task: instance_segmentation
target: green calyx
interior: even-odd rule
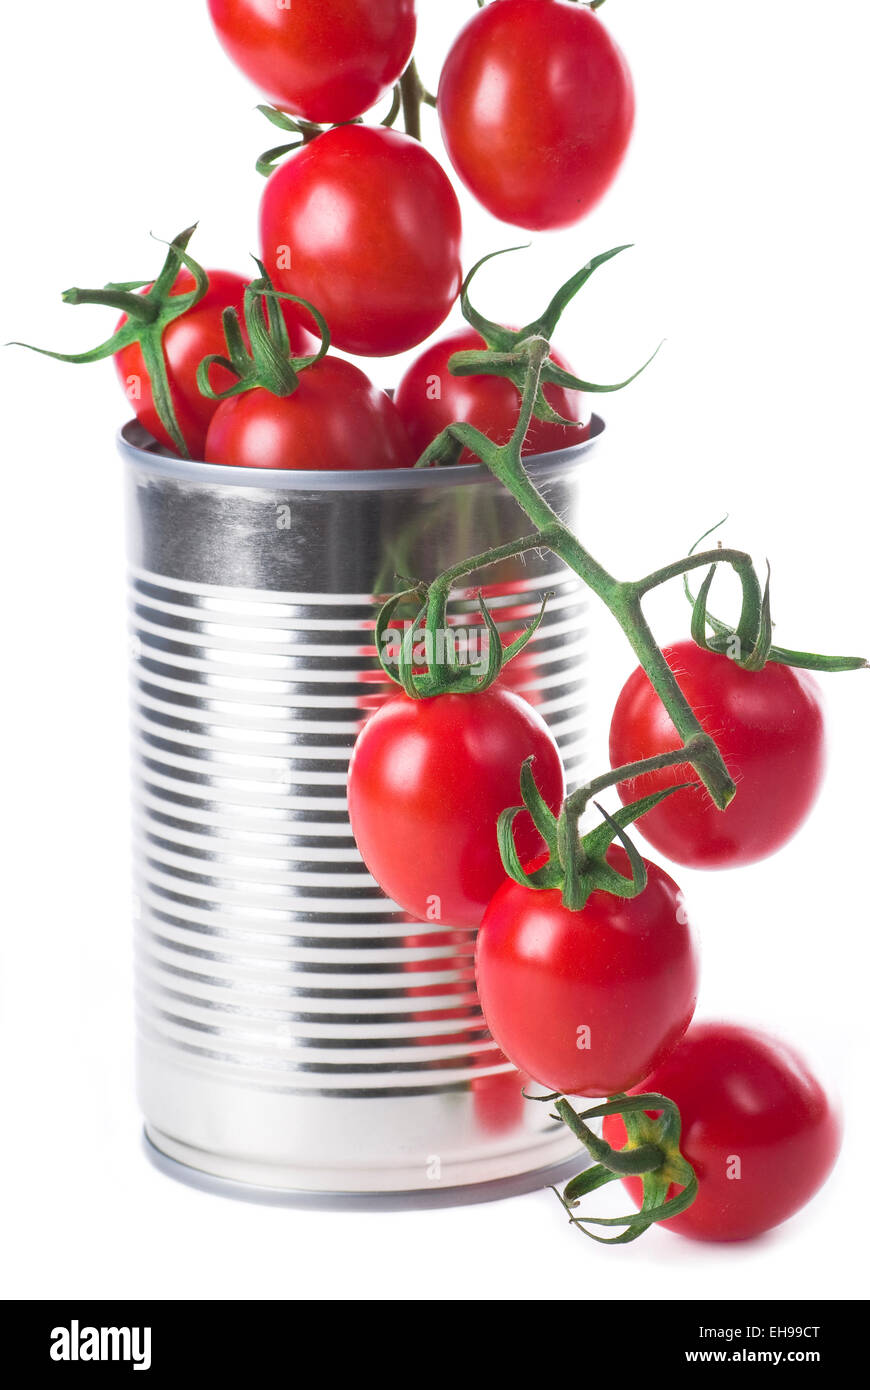
[[[707,602],[718,564],[712,563],[695,597],[692,593],[687,572],[684,576],[684,590],[692,608],[691,636],[697,645],[709,651],[725,655],[746,671],[761,671],[768,662],[827,673],[851,671],[867,667],[868,663],[863,657],[829,656],[779,647],[773,643],[773,625],[771,613],[769,564],[764,590],[750,612],[745,612],[738,628],[731,628],[709,612]],[[701,542],[723,523],[727,516],[697,541],[688,554],[694,554]]]
[[[521,771],[520,788],[522,804],[502,811],[496,827],[502,863],[508,876],[522,886],[535,890],[561,890],[563,905],[570,910],[582,911],[594,891],[603,891],[624,899],[638,897],[647,887],[646,865],[636,847],[624,831],[670,795],[698,784],[689,782],[676,784],[620,808],[612,816],[595,801],[604,821],[581,838],[578,825],[590,801],[604,789],[668,766],[684,764],[703,756],[702,735],[684,748],[612,770],[582,786],[567,798],[558,818],[541,795],[533,775],[534,758],[526,759]],[[521,861],[515,843],[514,822],[526,810],[547,847],[547,861],[529,873]],[[607,850],[617,838],[629,858],[630,875],[620,874],[607,860]]]
[[[488,605],[481,594],[477,594],[477,603],[483,622],[464,627],[447,622],[445,597],[442,589],[419,582],[391,597],[380,609],[375,628],[376,650],[383,672],[413,699],[431,698],[443,694],[473,694],[486,690],[495,682],[507,663],[519,654],[534,636],[542,622],[551,593],[544,595],[539,613],[520,635],[506,645]],[[414,615],[397,628],[399,609],[410,604],[414,609]]]
[[[561,1193],[553,1188],[574,1226],[599,1243],[624,1244],[634,1241],[656,1223],[677,1216],[695,1201],[699,1184],[693,1168],[681,1153],[681,1115],[675,1103],[661,1094],[649,1093],[635,1096],[620,1095],[578,1114],[567,1100],[557,1094],[532,1098],[555,1103],[555,1118],[566,1124],[595,1160],[595,1164],[568,1182]],[[624,1217],[602,1218],[575,1214],[583,1199],[592,1192],[626,1176],[639,1176],[643,1183],[642,1208]],[[626,1144],[618,1151],[591,1130],[587,1121],[615,1114],[621,1114],[627,1135]],[[618,1236],[603,1236],[589,1227],[624,1228]],[[668,1195],[672,1185],[682,1189],[672,1197]],[[659,1112],[654,1119],[648,1112]]]
[[[257,109],[277,128],[293,135],[291,140],[266,151],[257,159],[256,168],[261,175],[268,178],[283,158],[301,148],[329,130],[338,127],[321,125],[290,116],[279,109],[268,105],[258,105]],[[394,107],[384,125],[393,125],[400,108],[400,100],[394,95]],[[339,124],[362,124],[361,117],[352,121]]]
[[[559,289],[540,317],[518,330],[510,330],[485,318],[470,304],[469,287],[482,266],[497,256],[527,248],[517,247],[491,253],[481,259],[469,272],[462,287],[461,304],[464,317],[486,342],[486,349],[475,349],[458,352],[450,358],[449,369],[454,376],[493,375],[508,378],[522,396],[528,376],[528,354],[523,347],[533,338],[551,340],[564,311],[599,267],[630,247],[624,244],[593,258]],[[549,385],[590,393],[607,393],[621,390],[637,378],[653,360],[660,349],[661,344],[646,362],[625,380],[609,385],[597,384],[577,377],[560,367],[550,357],[542,366],[532,414],[539,420],[561,425],[576,426],[583,422],[564,419],[547,401],[543,387]]]
[[[160,420],[178,452],[185,458],[190,458],[189,448],[178,423],[169,383],[162,337],[168,325],[191,310],[206,294],[209,284],[207,273],[186,250],[196,228],[194,224],[171,241],[162,269],[146,296],[136,292],[148,285],[149,281],[111,282],[101,289],[68,289],[61,297],[68,304],[100,304],[126,315],[126,322],[107,340],[93,349],[79,354],[66,354],[35,347],[24,343],[11,344],[25,347],[60,361],[78,364],[96,362],[112,356],[138,342],[149,379],[154,405]],[[173,294],[172,289],[183,265],[192,273],[195,283],[190,292]]]
[[[291,116],[276,107],[263,104],[256,107],[276,128],[292,136],[290,140],[266,151],[257,159],[256,168],[261,175],[268,178],[283,159],[327,132],[348,125],[364,124],[363,116],[330,125],[322,125]],[[390,108],[379,123],[383,128],[392,129],[401,113],[406,133],[417,140],[421,139],[421,110],[424,105],[435,107],[438,100],[422,84],[413,58],[398,83],[393,87]]]
[[[197,384],[202,395],[218,402],[260,387],[279,397],[292,395],[299,386],[299,373],[322,359],[328,351],[331,339],[326,321],[312,304],[296,296],[275,290],[262,262],[256,261],[261,275],[246,287],[244,299],[244,317],[250,348],[246,344],[238,314],[234,307],[225,308],[222,319],[228,355],[212,354],[203,359],[197,370]],[[279,304],[283,299],[303,306],[314,318],[321,336],[321,347],[315,355],[293,358],[288,330]],[[211,384],[210,373],[216,364],[236,375],[237,381],[225,390],[216,391]]]

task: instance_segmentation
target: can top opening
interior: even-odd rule
[[[232,487],[275,489],[290,491],[379,491],[439,486],[454,487],[480,483],[492,477],[482,464],[456,465],[448,468],[360,470],[356,471],[249,469],[184,460],[169,454],[136,420],[131,420],[120,429],[118,439],[121,453],[136,466],[145,466],[150,473],[183,481]],[[604,432],[606,422],[593,413],[588,439],[568,448],[525,458],[533,478],[545,479],[548,473],[562,471],[566,465],[579,460],[597,441]]]

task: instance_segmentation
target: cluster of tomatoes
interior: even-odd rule
[[[478,7],[450,50],[435,97],[425,92],[412,60],[417,18],[410,0],[207,0],[217,34],[232,59],[274,105],[269,118],[295,136],[267,178],[260,211],[260,277],[200,268],[180,236],[154,284],[68,292],[70,300],[106,303],[124,312],[111,341],[76,361],[111,355],[140,421],[163,446],[198,460],[235,467],[339,470],[409,467],[450,424],[464,420],[501,445],[511,436],[520,415],[520,391],[505,375],[452,375],[452,355],[487,346],[474,326],[427,346],[390,398],[330,347],[363,357],[387,357],[419,346],[442,326],[462,288],[460,207],[447,173],[417,138],[421,104],[436,105],[449,161],[466,188],[497,218],[532,230],[568,227],[586,214],[608,189],[625,155],[634,119],[633,87],[625,60],[595,12],[602,0],[495,0]],[[532,757],[539,796],[555,821],[564,809],[564,772],[553,737],[532,707],[500,681],[476,693],[391,697],[362,729],[349,770],[349,808],[360,853],[385,892],[415,919],[478,930],[477,979],[488,1027],[504,1052],[525,1075],[561,1096],[612,1097],[640,1091],[667,1095],[683,1114],[682,1152],[698,1176],[698,1198],[665,1225],[690,1235],[723,1240],[752,1236],[788,1217],[823,1183],[837,1153],[840,1126],[833,1107],[795,1054],[759,1034],[716,1023],[691,1026],[698,982],[695,948],[677,884],[659,866],[643,861],[644,890],[630,897],[595,889],[579,910],[564,904],[562,891],[507,877],[496,834],[498,818],[516,802],[523,765]],[[625,802],[680,786],[643,816],[642,834],[671,861],[699,868],[744,865],[777,851],[806,818],[821,780],[825,739],[816,688],[805,673],[774,662],[752,671],[687,641],[664,652],[681,689],[714,737],[739,793],[723,813],[699,787],[685,787],[686,765],[661,768],[619,788]],[[680,749],[683,743],[641,667],[624,687],[613,715],[610,752],[614,768]],[[585,437],[587,416],[580,392],[549,385],[550,418],[532,418],[522,451],[537,454]],[[547,860],[539,821],[525,808],[512,822],[515,853],[530,876]],[[618,1150],[632,1137],[618,1113],[605,1119],[605,1139]],[[606,862],[623,877],[633,867],[628,849],[611,844]],[[393,106],[381,123],[369,113],[393,91]],[[738,1181],[728,1166],[737,1154],[743,1165]],[[403,108],[407,133],[392,128]]]
[[[494,830],[500,814],[517,800],[523,763],[532,756],[539,795],[558,817],[566,788],[555,742],[537,711],[500,681],[485,692],[418,699],[397,693],[370,718],[358,740],[350,766],[349,804],[354,835],[367,866],[390,897],[416,918],[478,928],[477,984],[487,1024],[500,1047],[521,1071],[552,1093],[602,1098],[633,1091],[662,1093],[675,1102],[683,1118],[682,1152],[699,1177],[699,1195],[684,1213],[665,1221],[665,1228],[706,1239],[739,1239],[758,1234],[785,1219],[805,1203],[827,1177],[839,1148],[839,1116],[798,1056],[779,1042],[735,1026],[692,1023],[699,966],[681,892],[672,878],[653,862],[644,861],[646,888],[632,899],[595,890],[580,912],[566,907],[560,890],[526,886],[507,877]],[[744,865],[778,850],[803,822],[820,784],[824,738],[817,686],[807,673],[772,663],[759,672],[745,672],[728,658],[683,641],[664,652],[682,690],[702,712],[740,789],[727,811],[719,812],[701,787],[684,785],[691,768],[671,766],[619,787],[624,801],[680,786],[637,822],[648,841],[675,863],[710,868]],[[642,668],[636,669],[617,700],[610,729],[613,768],[681,748],[681,741]],[[545,842],[525,808],[512,823],[518,857],[531,873],[545,861]],[[620,1149],[627,1137],[617,1114],[605,1120],[605,1137]],[[607,861],[624,876],[630,867],[624,848],[613,846]],[[627,1184],[639,1196],[640,1179]]]
[[[232,59],[276,105],[270,114],[299,130],[298,144],[268,177],[260,207],[261,265],[278,294],[298,372],[296,382],[280,394],[250,379],[242,386],[227,365],[214,365],[204,391],[199,365],[206,359],[231,360],[225,317],[231,311],[247,344],[245,297],[250,280],[218,268],[201,271],[206,288],[183,314],[172,318],[172,300],[192,294],[196,267],[186,250],[174,281],[160,287],[161,302],[131,340],[129,315],[122,318],[109,344],[66,360],[91,361],[113,353],[124,389],[141,423],[163,446],[195,459],[239,467],[348,470],[411,466],[444,426],[465,419],[498,440],[510,435],[519,410],[517,390],[498,377],[453,378],[446,367],[453,352],[485,345],[472,328],[430,345],[400,383],[393,403],[358,367],[323,350],[322,321],[329,345],[360,357],[387,357],[416,347],[438,330],[457,300],[462,283],[460,205],[446,172],[419,140],[365,115],[401,81],[408,128],[413,128],[421,91],[411,57],[417,29],[414,0],[208,0],[215,30]],[[576,221],[599,199],[617,172],[630,137],[634,107],[631,79],[622,55],[590,7],[564,0],[499,0],[474,15],[447,56],[436,101],[452,166],[482,204],[498,217],[530,228],[556,228]],[[583,437],[583,408],[577,393],[552,390],[554,408],[567,424],[536,421],[527,441],[527,453],[561,447]],[[125,306],[115,289],[85,292],[86,301]],[[494,120],[492,91],[502,92]]]

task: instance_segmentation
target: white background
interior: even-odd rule
[[[8,1297],[479,1298],[861,1297],[868,1292],[854,1214],[866,1205],[867,947],[867,674],[825,678],[831,738],[830,776],[812,822],[778,858],[737,874],[678,873],[704,943],[701,1015],[757,1021],[799,1045],[845,1097],[848,1142],[832,1182],[806,1212],[760,1242],[731,1248],[698,1246],[658,1230],[626,1250],[599,1249],[569,1229],[551,1193],[437,1214],[336,1216],[257,1208],[200,1195],[160,1177],[143,1159],[132,1091],[125,633],[121,477],[112,434],[126,413],[111,367],[71,368],[9,348],[2,353],[3,431],[5,923],[0,944],[0,1177],[4,1206],[0,1287]],[[638,88],[637,136],[619,184],[594,216],[482,275],[477,298],[490,314],[519,321],[539,310],[557,284],[592,254],[626,240],[638,246],[601,272],[567,316],[560,342],[582,374],[605,381],[627,373],[665,336],[661,359],[626,395],[604,402],[610,435],[588,466],[586,541],[619,574],[639,573],[676,556],[727,510],[726,539],[772,561],[778,634],[785,644],[866,653],[868,289],[866,178],[868,7],[775,0],[748,6],[611,0],[602,14],[628,53]],[[256,244],[257,154],[274,136],[253,107],[257,97],[213,40],[204,1],[39,0],[4,15],[3,127],[7,142],[0,334],[74,351],[109,333],[110,313],[60,305],[63,288],[152,275],[162,258],[148,231],[167,238],[199,217],[195,252],[204,263],[243,269]],[[432,86],[452,35],[475,8],[471,0],[421,0],[421,72]],[[602,767],[607,709],[632,664],[627,646],[600,621],[595,704]],[[467,201],[466,260],[525,239]],[[652,608],[662,641],[685,633],[688,615],[678,589]],[[399,372],[389,361],[369,369],[387,386]]]

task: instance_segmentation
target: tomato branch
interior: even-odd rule
[[[501,447],[466,422],[450,425],[425,451],[417,466],[455,463],[466,448],[505,486],[535,526],[536,533],[506,550],[490,551],[444,573],[429,586],[427,625],[443,626],[449,590],[455,579],[524,549],[546,548],[556,555],[599,597],[619,624],[684,743],[678,760],[693,765],[718,808],[725,810],[737,790],[713,738],[704,731],[655,638],[643,612],[643,600],[654,588],[702,567],[710,568],[696,603],[692,634],[702,645],[706,620],[706,598],[716,565],[728,564],[738,576],[743,594],[740,618],[734,630],[719,625],[720,650],[725,635],[735,644],[735,659],[751,669],[758,669],[770,651],[769,589],[763,590],[750,555],[738,550],[720,548],[684,557],[637,580],[621,581],[614,576],[585,549],[545,500],[524,468],[522,449],[550,362],[550,346],[547,338],[536,332],[507,352],[492,352],[500,367],[514,372],[524,363],[521,407],[512,438]],[[851,669],[864,664],[859,658],[812,658],[807,663],[821,670]],[[800,653],[783,653],[799,665]]]
[[[537,335],[521,345],[526,358],[526,377],[519,417],[512,437],[505,446],[498,445],[465,423],[452,425],[425,451],[418,466],[455,461],[462,449],[467,447],[510,492],[537,529],[537,544],[544,535],[547,548],[565,562],[605,604],[620,625],[686,746],[692,744],[692,755],[684,760],[692,763],[720,810],[727,806],[737,791],[713,739],[706,734],[680,687],[652,633],[642,609],[642,598],[653,584],[622,582],[609,573],[582,545],[544,499],[525,470],[522,449],[540,387],[542,371],[549,358],[549,341]],[[744,585],[744,609],[751,612],[755,600],[753,582],[748,577],[752,562],[747,555],[738,572]]]

